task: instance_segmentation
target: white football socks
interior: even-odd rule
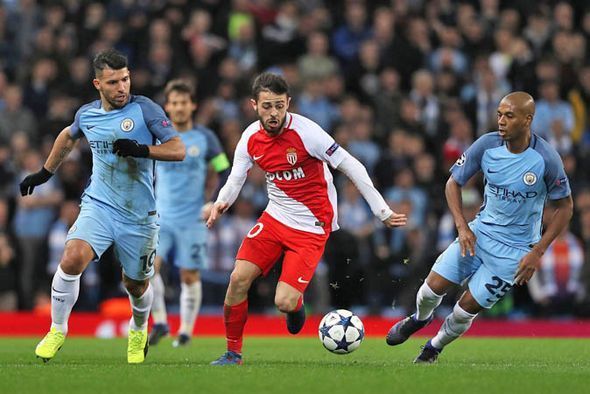
[[[436,336],[431,340],[431,344],[437,349],[441,349],[460,336],[468,330],[477,314],[473,314],[469,313],[462,308],[461,308],[458,303],[454,307],[452,313],[448,315]]]
[[[148,287],[141,297],[135,297],[128,292],[131,305],[132,309],[132,317],[130,320],[130,328],[135,331],[143,330],[147,328],[147,326],[150,310],[153,302],[154,296],[153,288],[149,282]]]
[[[160,274],[156,273],[151,280],[151,284],[153,288],[153,298],[154,296],[151,312],[154,324],[167,324],[167,315],[165,301],[165,286],[162,278]]]
[[[431,316],[433,312],[440,304],[444,296],[445,295],[438,295],[430,288],[425,281],[420,288],[417,293],[416,300],[417,309],[415,317],[417,321],[418,320],[422,321],[427,319]]]
[[[77,300],[79,294],[80,284],[80,278],[81,274],[74,275],[66,274],[59,265],[52,281],[51,296],[51,311],[52,321],[51,328],[55,328],[66,335],[68,330],[68,320],[73,307]]]
[[[180,306],[180,317],[181,321],[179,330],[179,334],[185,334],[189,336],[192,336],[194,325],[201,306],[202,296],[202,285],[200,280],[191,284],[181,283]]]

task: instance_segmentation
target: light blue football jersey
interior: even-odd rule
[[[511,246],[527,247],[538,242],[541,237],[542,216],[546,199],[555,200],[565,198],[571,194],[569,183],[560,156],[548,142],[533,134],[528,148],[523,152],[516,154],[510,152],[498,132],[491,132],[480,137],[457,161],[450,170],[455,181],[462,186],[476,173],[481,170],[485,179],[484,202],[480,211],[475,220],[481,233],[495,240]]]
[[[93,163],[90,181],[82,197],[83,203],[95,201],[107,207],[115,219],[122,222],[144,224],[156,222],[157,216],[154,189],[154,160],[146,158],[120,157],[113,153],[113,142],[118,139],[132,139],[141,144],[153,145],[158,141],[163,143],[178,135],[162,108],[146,97],[131,95],[128,103],[123,108],[106,111],[101,107],[101,101],[97,100],[81,107],[77,112],[73,123],[70,127],[73,139],[85,136],[92,152]]]
[[[158,162],[156,166],[156,191],[157,207],[160,217],[160,222],[170,223],[181,226],[201,221],[201,209],[205,201],[205,187],[209,163],[222,155],[226,164],[220,165],[214,165],[216,171],[220,172],[228,168],[229,164],[223,151],[220,141],[212,131],[204,127],[199,126],[191,130],[179,133],[186,148],[185,160],[180,162]]]

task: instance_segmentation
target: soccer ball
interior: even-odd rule
[[[341,354],[347,354],[352,352],[359,347],[364,337],[364,327],[362,321],[350,311],[343,309],[339,309],[330,312],[324,316],[319,325],[319,337],[324,347],[332,353]]]

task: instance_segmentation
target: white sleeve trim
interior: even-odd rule
[[[341,149],[344,156],[337,169],[343,172],[355,185],[369,205],[374,215],[382,221],[388,218],[393,212],[384,199],[374,186],[364,166],[355,158],[343,149]]]

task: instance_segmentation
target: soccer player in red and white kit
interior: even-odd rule
[[[248,311],[248,290],[256,278],[269,272],[280,256],[284,254],[282,270],[276,289],[275,303],[280,311],[287,314],[287,328],[290,333],[297,334],[304,324],[303,294],[313,275],[331,231],[337,230],[337,198],[328,164],[346,174],[361,192],[374,214],[388,227],[404,226],[407,222],[406,215],[394,213],[373,185],[363,165],[342,148],[317,124],[303,116],[287,112],[290,103],[289,86],[283,77],[270,73],[261,73],[253,83],[251,104],[259,119],[247,127],[237,145],[231,172],[212,209],[206,226],[211,227],[236,199],[244,183],[250,168],[256,163],[265,171],[269,200],[267,208],[245,238],[238,252],[224,302],[224,320],[226,332],[227,351],[211,365],[242,364],[242,339]]]

